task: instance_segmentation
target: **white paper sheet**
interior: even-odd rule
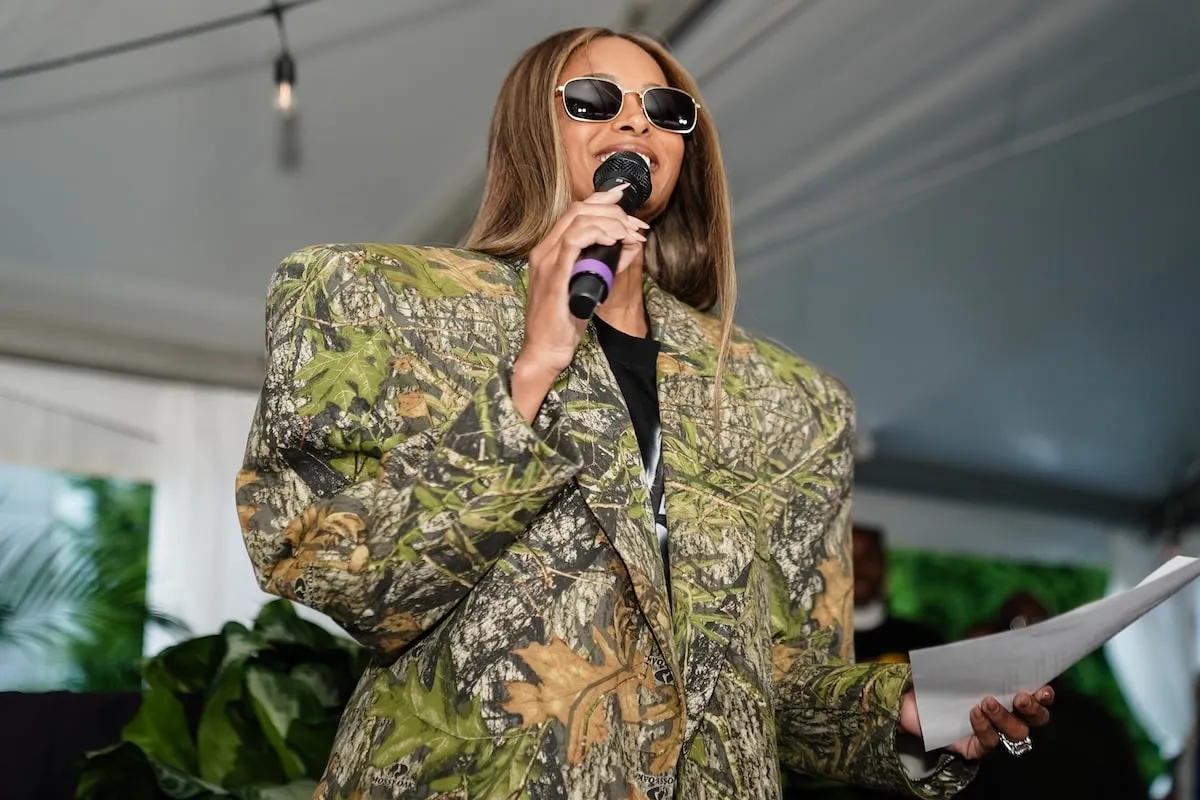
[[[937,647],[915,650],[910,653],[916,699],[926,751],[944,747],[972,733],[969,710],[991,695],[1011,710],[1011,703],[1017,692],[1032,692],[1055,678],[1200,575],[1200,560],[1178,556],[1161,566],[1134,588],[1085,605],[1032,626]]]

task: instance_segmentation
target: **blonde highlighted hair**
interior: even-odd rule
[[[463,244],[466,248],[505,258],[526,258],[573,201],[556,105],[555,89],[565,64],[576,51],[598,38],[618,37],[638,45],[658,63],[670,86],[686,91],[700,101],[699,90],[694,80],[662,44],[647,36],[593,27],[568,30],[551,36],[527,50],[508,74],[500,91],[490,127],[486,179],[480,208]],[[663,289],[697,310],[710,311],[719,306],[721,323],[714,403],[719,403],[721,380],[729,349],[736,294],[729,193],[715,125],[702,109],[694,131],[686,137],[681,174],[667,206],[655,221],[646,246],[646,268]]]

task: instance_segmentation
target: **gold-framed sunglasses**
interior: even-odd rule
[[[622,110],[626,94],[638,95],[646,119],[655,127],[672,133],[689,134],[694,130],[697,123],[700,106],[692,96],[681,90],[668,87],[652,87],[637,91],[625,89],[611,79],[598,77],[581,77],[568,80],[554,91],[562,97],[566,114],[573,120],[584,122],[608,122],[618,117]]]

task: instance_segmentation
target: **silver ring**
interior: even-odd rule
[[[999,738],[1001,743],[1010,754],[1015,757],[1019,757],[1028,753],[1034,748],[1029,735],[1020,740],[1014,741],[1001,732],[998,731]]]

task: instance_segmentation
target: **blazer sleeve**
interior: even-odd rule
[[[561,402],[552,391],[532,425],[516,410],[510,395],[511,358],[499,352],[499,325],[487,302],[457,302],[452,308],[461,315],[477,308],[479,319],[451,326],[474,334],[449,334],[430,310],[445,293],[465,295],[415,251],[398,250],[382,261],[363,248],[333,246],[302,249],[283,262],[271,281],[267,304],[267,373],[236,485],[238,512],[248,553],[262,589],[326,613],[368,648],[393,655],[445,616],[528,526],[540,509],[578,472],[582,461],[568,432]]]
[[[816,407],[825,443],[812,460],[788,474],[781,491],[786,500],[773,528],[770,546],[771,609],[779,753],[782,764],[796,771],[864,786],[933,799],[948,798],[962,789],[975,773],[975,766],[944,752],[933,770],[919,781],[907,772],[897,748],[918,743],[898,730],[900,696],[911,688],[911,673],[908,664],[853,664],[851,494],[853,463],[853,407],[847,391],[829,378]]]

